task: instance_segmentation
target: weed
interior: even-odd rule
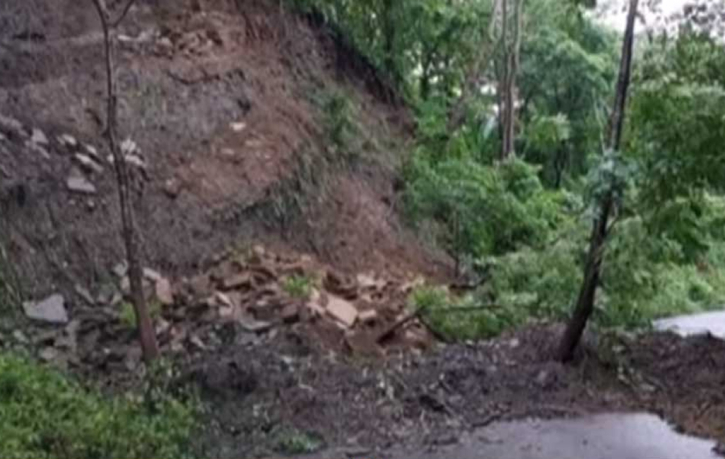
[[[352,141],[356,132],[356,126],[354,122],[354,115],[353,104],[349,96],[340,90],[336,90],[322,95],[322,108],[324,115],[323,123],[326,137],[330,141],[330,146],[334,152],[346,157],[355,156],[351,147]]]
[[[294,429],[281,431],[277,436],[275,444],[275,449],[284,454],[291,455],[310,454],[320,449],[323,445],[323,441],[319,436],[304,432]]]
[[[56,371],[41,366],[29,360],[0,353],[0,449],[4,457],[13,458],[28,457],[53,458],[106,457],[185,457],[193,424],[193,408],[169,396],[151,402],[143,397],[120,396],[109,398],[94,391],[82,388],[79,384]]]
[[[136,328],[136,316],[134,308],[130,302],[124,301],[121,305],[120,320],[125,327],[132,328]],[[149,313],[152,319],[156,319],[161,315],[162,309],[161,303],[157,299],[153,299],[148,301],[147,305]]]
[[[301,275],[292,275],[284,279],[282,283],[282,289],[291,296],[295,298],[302,299],[308,298],[311,292],[313,281],[309,276]]]

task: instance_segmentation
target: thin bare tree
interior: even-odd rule
[[[106,131],[107,141],[112,154],[121,212],[122,236],[125,247],[130,285],[131,299],[136,316],[144,360],[148,363],[159,357],[159,350],[152,321],[147,306],[142,283],[142,268],[139,258],[138,241],[135,225],[129,175],[126,160],[119,145],[118,126],[117,92],[114,61],[115,43],[114,29],[121,23],[136,0],[128,0],[116,19],[112,19],[107,6],[105,0],[91,0],[97,11],[102,26],[104,41],[107,94],[107,122]]]
[[[599,204],[598,214],[593,224],[583,281],[574,312],[561,339],[558,352],[558,358],[565,362],[571,360],[589,319],[594,309],[596,294],[600,279],[601,266],[608,236],[611,229],[609,222],[610,218],[616,209],[614,190],[610,187],[603,197]],[[622,49],[619,73],[614,103],[609,122],[608,131],[605,141],[606,150],[618,151],[620,147],[626,103],[629,88],[634,37],[634,28],[638,4],[638,0],[630,0],[629,10]]]

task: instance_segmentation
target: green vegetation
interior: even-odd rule
[[[73,458],[144,457],[188,457],[187,445],[193,425],[193,410],[188,406],[167,396],[141,397],[108,397],[84,388],[61,374],[24,359],[0,353],[0,452],[6,458]]]
[[[706,31],[722,26],[694,21],[688,13],[678,20],[678,35],[655,31],[649,40],[636,40],[622,142],[609,152],[607,134],[622,45],[620,37],[583,13],[593,2],[532,0],[524,3],[519,66],[510,67],[510,39],[492,17],[504,1],[511,10],[520,4],[514,0],[450,2],[444,0],[347,2],[340,0],[289,0],[295,7],[322,17],[344,41],[367,57],[410,103],[417,120],[416,142],[403,170],[405,211],[411,225],[433,237],[455,260],[459,274],[484,281],[476,292],[464,298],[453,298],[441,291],[417,291],[411,301],[418,307],[426,304],[426,317],[443,334],[453,338],[488,336],[531,319],[564,319],[570,315],[582,285],[593,223],[604,201],[611,198],[612,205],[603,242],[603,262],[595,304],[595,319],[600,326],[644,327],[655,317],[712,309],[725,303],[725,220],[725,122],[725,48]],[[515,117],[514,157],[505,154],[502,98],[507,95],[509,71],[513,71],[518,102]],[[332,97],[326,110],[329,139],[343,139],[345,104]],[[471,307],[476,305],[490,305],[480,311]],[[715,14],[708,21],[722,21]],[[471,82],[480,84],[471,92]]]
[[[319,450],[323,446],[323,442],[318,436],[294,429],[288,429],[277,434],[275,444],[275,449],[281,453],[288,455],[298,455],[309,454]]]
[[[310,277],[301,275],[293,275],[283,279],[282,285],[282,289],[293,298],[304,299],[308,298],[310,296],[314,282]]]
[[[131,329],[136,329],[136,317],[133,306],[130,302],[125,301],[121,303],[120,319],[122,324]],[[161,315],[162,309],[161,303],[156,299],[152,299],[147,302],[148,312],[152,319],[156,319]]]

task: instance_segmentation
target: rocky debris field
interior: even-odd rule
[[[407,314],[407,297],[414,287],[423,283],[421,278],[398,279],[386,278],[366,273],[349,277],[306,256],[277,255],[260,246],[246,250],[230,251],[218,257],[206,272],[192,277],[171,280],[151,268],[144,268],[144,287],[151,312],[156,320],[156,332],[163,353],[169,357],[190,362],[200,355],[218,352],[241,343],[255,345],[274,339],[280,333],[294,333],[306,336],[320,350],[364,357],[381,357],[393,349],[427,349],[434,341],[425,327],[415,319],[397,326]],[[125,264],[120,262],[113,270],[114,280],[93,291],[78,283],[71,299],[57,293],[35,302],[26,301],[23,306],[24,314],[31,322],[31,329],[16,332],[15,340],[21,345],[30,341],[37,345],[39,356],[62,367],[69,367],[111,382],[120,375],[133,379],[141,361],[141,353],[136,340],[132,308],[126,300],[130,287]],[[67,311],[66,302],[73,304],[72,312]]]

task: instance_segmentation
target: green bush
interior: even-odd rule
[[[191,408],[169,397],[157,398],[154,402],[130,397],[104,397],[94,391],[85,389],[59,373],[24,359],[0,353],[0,458],[116,458],[188,457],[186,446],[193,426]]]
[[[466,255],[476,258],[493,254],[500,255],[526,245],[541,246],[560,217],[563,194],[545,191],[537,177],[535,168],[519,160],[512,160],[497,167],[484,165],[469,159],[452,159],[436,163],[427,160],[418,153],[406,171],[407,184],[405,198],[408,215],[414,223],[429,220],[437,221],[447,228],[446,240],[441,241],[455,256]]]

